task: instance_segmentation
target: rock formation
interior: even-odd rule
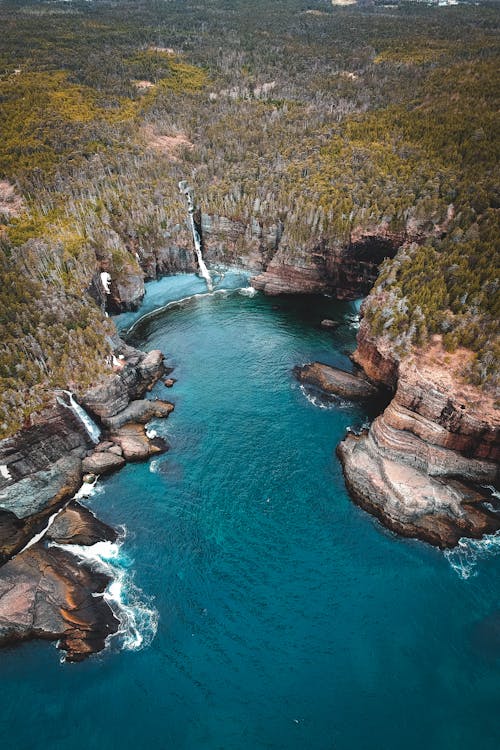
[[[376,397],[380,390],[361,374],[352,374],[319,362],[315,362],[294,368],[294,374],[300,382],[314,386],[327,395],[356,400],[363,400]]]
[[[0,645],[35,638],[59,641],[58,648],[65,650],[67,661],[80,661],[89,655],[103,649],[107,637],[118,630],[119,623],[109,605],[101,596],[109,582],[108,576],[93,570],[62,549],[35,544],[0,568]]]
[[[390,235],[381,227],[372,232],[352,234],[348,243],[321,241],[312,246],[297,247],[295,243],[289,243],[285,231],[281,240],[279,248],[263,273],[253,278],[251,282],[255,288],[271,295],[302,293],[317,294],[332,294],[338,299],[355,299],[367,294],[373,285],[377,275],[379,265],[385,257],[393,257],[402,241],[403,237]]]
[[[360,435],[348,434],[338,449],[348,487],[355,501],[378,517],[387,527],[405,536],[417,537],[443,548],[454,546],[462,536],[478,537],[500,529],[500,515],[484,485],[495,485],[499,475],[500,443],[500,414],[491,395],[463,381],[458,374],[469,354],[460,350],[451,355],[443,351],[439,337],[435,337],[431,347],[398,361],[387,340],[370,338],[367,323],[362,323],[355,358],[371,379],[395,389],[394,397],[383,413],[375,420],[368,431]]]
[[[0,476],[0,644],[31,638],[58,640],[69,661],[77,661],[103,648],[107,637],[118,629],[119,623],[102,594],[109,583],[107,576],[76,559],[71,552],[50,545],[50,543],[88,545],[116,539],[116,532],[94,517],[92,513],[71,499],[81,485],[83,473],[102,474],[121,468],[129,460],[142,460],[167,448],[162,439],[147,436],[145,425],[151,418],[164,418],[173,410],[173,404],[163,401],[141,398],[164,373],[163,354],[157,350],[145,354],[116,339],[113,343],[117,367],[96,386],[80,396],[80,402],[94,418],[100,421],[103,431],[102,441],[94,447],[83,426],[71,411],[57,402],[32,419],[33,424],[15,435],[0,442],[0,463],[4,468]],[[40,542],[35,540],[41,532],[45,532]]]

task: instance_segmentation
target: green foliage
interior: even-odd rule
[[[245,223],[255,220],[265,229],[282,221],[289,258],[300,258],[318,245],[348,245],[355,230],[388,232],[402,241],[418,240],[384,267],[366,312],[375,330],[393,338],[402,353],[438,331],[449,349],[465,344],[477,353],[470,376],[475,383],[492,383],[497,345],[495,321],[498,317],[498,115],[498,8],[481,6],[332,9],[325,0],[274,0],[216,0],[196,5],[128,0],[109,2],[36,3],[6,2],[0,8],[0,179],[8,179],[23,196],[25,212],[17,218],[2,212],[1,309],[6,333],[0,344],[3,433],[17,427],[54,384],[91,382],[104,368],[106,322],[83,294],[98,261],[106,259],[116,282],[137,268],[136,253],[149,274],[154,274],[155,252],[182,237],[186,213],[176,185],[181,178],[191,179],[205,212]],[[163,135],[193,145],[171,149],[161,146]],[[153,86],[141,89],[137,81],[149,81]]]

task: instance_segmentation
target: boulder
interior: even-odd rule
[[[125,460],[122,456],[110,451],[96,452],[83,460],[82,467],[84,472],[102,475],[103,474],[107,474],[122,468],[125,464]]]
[[[82,403],[84,408],[101,418],[107,418],[115,415],[126,407],[129,401],[129,397],[127,388],[122,378],[117,374],[113,374],[108,376],[103,383],[93,388],[86,391],[82,399]]]
[[[0,645],[35,638],[58,640],[58,648],[65,650],[67,661],[81,661],[89,655],[102,650],[109,635],[117,631],[119,624],[109,605],[101,596],[110,580],[105,574],[94,571],[67,551],[54,547],[47,549],[40,544],[35,544],[5,564],[0,570]]]
[[[145,424],[153,418],[165,418],[173,411],[174,407],[171,403],[160,400],[134,400],[129,403],[127,407],[114,416],[109,418],[105,418],[101,421],[111,430],[115,430],[130,422]]]
[[[376,397],[380,391],[362,375],[352,374],[319,362],[314,363],[294,368],[294,374],[300,382],[314,386],[326,394],[352,400],[364,400]]]
[[[57,516],[43,539],[61,544],[92,545],[100,541],[116,541],[118,535],[115,530],[100,520],[87,508],[72,500]]]
[[[140,424],[130,423],[115,431],[111,436],[112,440],[122,448],[124,458],[128,461],[139,461],[144,460],[155,454],[161,453],[166,451],[168,447],[162,439],[157,437],[152,438],[148,438],[146,434],[144,425]]]

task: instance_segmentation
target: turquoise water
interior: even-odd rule
[[[348,500],[334,448],[349,425],[360,426],[367,417],[362,408],[346,405],[321,408],[309,401],[290,375],[293,365],[314,359],[349,367],[346,351],[354,347],[356,305],[325,299],[275,300],[233,292],[193,298],[134,328],[133,342],[146,348],[161,347],[175,367],[176,386],[171,391],[158,384],[153,395],[173,398],[177,408],[168,420],[151,425],[171,443],[171,451],[149,463],[130,466],[103,482],[89,504],[104,520],[126,528],[118,566],[125,575],[125,597],[143,622],[136,623],[146,640],[141,650],[124,650],[124,639],[114,639],[105,653],[79,665],[62,664],[53,645],[34,642],[0,652],[2,699],[0,729],[3,748],[67,750],[153,748],[179,750],[297,750],[498,748],[499,739],[498,602],[500,558],[466,549],[469,558],[450,558],[423,544],[396,538]],[[203,289],[195,276],[186,276],[160,281],[154,306]],[[334,334],[317,326],[323,316],[345,321]],[[148,619],[148,609],[158,615],[157,631]],[[236,276],[224,280],[229,287],[242,283]],[[133,316],[119,320],[124,328],[133,324]]]

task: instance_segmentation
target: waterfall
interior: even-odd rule
[[[98,444],[101,434],[101,430],[82,407],[76,402],[71,392],[65,390],[61,391],[69,396],[69,405],[65,403],[65,401],[59,397],[57,397],[57,401],[63,406],[70,409],[84,426],[87,433],[94,444]]]
[[[16,554],[20,554],[35,544],[42,539],[50,528],[53,523],[55,519],[62,511],[66,509],[68,503],[66,503],[50,516],[46,525],[40,532],[34,535],[20,551],[20,552]]]
[[[34,535],[20,551],[14,557],[28,549],[42,539],[43,539],[46,534],[59,514],[66,509],[71,501],[69,500],[50,516],[45,527],[38,533]],[[73,498],[74,500],[78,500],[84,497],[89,497],[93,492],[98,479],[97,475],[92,482],[84,482]]]
[[[213,285],[211,277],[203,258],[201,248],[201,244],[199,234],[195,227],[193,215],[194,214],[190,213],[190,219],[194,242],[195,250],[197,258],[200,274],[206,281],[208,290],[211,291],[213,290]]]
[[[209,291],[213,291],[213,286],[212,279],[202,256],[201,241],[200,236],[196,228],[194,220],[194,205],[192,197],[192,190],[184,180],[179,183],[179,189],[185,196],[187,200],[190,223],[198,265],[201,277],[205,279]]]

